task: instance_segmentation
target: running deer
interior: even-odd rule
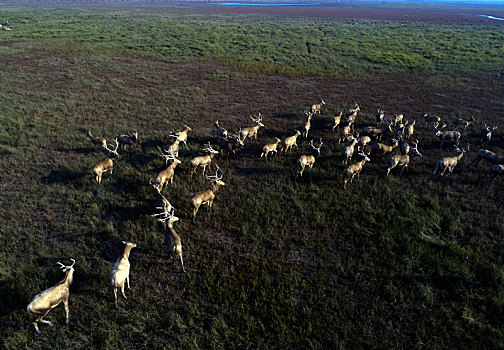
[[[138,140],[138,134],[139,133],[135,132],[131,136],[122,134],[117,136],[115,138],[119,144],[120,148],[125,150],[126,145],[127,147],[128,145],[130,150],[137,142]]]
[[[172,162],[167,168],[156,175],[153,186],[160,192],[161,192],[163,188],[165,183],[170,182],[170,184],[173,184],[174,172],[177,165],[181,163],[181,161],[175,157],[171,155],[162,155],[166,157],[166,159],[167,163],[170,159]]]
[[[122,295],[126,300],[127,298],[124,291],[126,281],[129,290],[131,290],[129,282],[130,268],[129,256],[132,249],[138,246],[134,243],[123,241],[122,242],[125,246],[122,256],[119,258],[113,266],[110,273],[110,278],[114,293],[115,301],[115,306],[118,307],[117,302],[117,291],[120,287]]]
[[[195,222],[195,218],[199,208],[202,205],[208,204],[209,208],[211,208],[215,198],[215,194],[219,189],[221,187],[226,185],[222,180],[223,175],[218,166],[215,176],[210,176],[204,175],[213,185],[212,189],[208,189],[203,191],[198,192],[191,197],[191,202],[193,209],[193,222]],[[220,171],[220,176],[218,175]]]
[[[383,122],[384,117],[385,115],[385,111],[380,109],[377,110],[376,119],[376,126],[379,127],[380,127]]]
[[[218,139],[222,139],[220,138],[227,139],[228,137],[228,131],[220,126],[219,121],[218,119],[217,121],[215,121],[214,125],[216,128],[218,136]]]
[[[158,216],[162,215],[162,217],[158,218],[158,221],[165,223],[165,227],[164,238],[169,250],[171,259],[175,262],[175,255],[179,258],[181,266],[183,272],[186,273],[184,266],[182,252],[182,245],[180,236],[176,232],[173,227],[173,223],[180,219],[174,215],[174,210],[170,211],[165,207],[158,209],[163,209],[163,212],[152,216]]]
[[[324,104],[325,106],[325,103],[322,99],[320,103],[311,105],[310,110],[311,113],[313,114],[317,113],[319,114],[321,113],[321,109]]]
[[[504,164],[504,157],[501,157],[496,154],[495,153],[485,149],[479,149],[476,154],[476,158],[473,160],[472,165],[476,165],[476,169],[478,166],[481,160],[484,160],[489,162],[494,165],[500,164]]]
[[[306,166],[308,166],[310,175],[314,164],[316,159],[320,154],[320,150],[323,144],[322,139],[323,138],[320,138],[318,147],[313,146],[313,140],[311,140],[310,145],[311,146],[313,150],[313,154],[309,155],[302,155],[298,158],[297,163],[298,169],[296,177],[299,176],[303,177],[303,173]]]
[[[445,128],[447,124],[443,124],[442,128],[439,128],[439,124],[437,122],[434,126],[436,133],[435,135],[440,138],[440,148],[443,148],[442,147],[445,142],[454,142],[455,146],[458,146],[461,137],[461,133],[455,130],[442,131],[441,129]]]
[[[424,116],[423,115],[425,121],[424,126],[425,127],[430,126],[428,127],[433,127],[437,124],[439,125],[441,122],[441,117],[437,116],[429,116],[428,113],[425,113]]]
[[[466,150],[465,149],[461,150],[456,146],[455,147],[456,151],[460,153],[456,156],[450,157],[444,157],[440,159],[436,162],[435,170],[434,170],[432,175],[434,176],[439,169],[441,172],[441,176],[445,177],[445,173],[448,169],[448,173],[446,176],[450,175],[453,171],[456,166],[463,156]],[[468,148],[466,149],[469,149],[469,145]]]
[[[356,144],[358,143],[358,139],[353,137],[354,136],[349,136],[350,140],[351,140],[351,144],[345,147],[342,151],[343,156],[344,158],[342,164],[347,166],[349,159],[350,161],[354,153]]]
[[[296,146],[297,149],[298,147],[297,142],[297,138],[300,134],[301,136],[301,132],[297,130],[295,130],[296,132],[293,136],[287,137],[284,141],[284,147],[281,148],[280,152],[285,151],[285,153],[294,146]]]
[[[303,130],[304,128],[303,137],[307,138],[309,130],[310,130],[311,126],[311,119],[313,115],[313,113],[306,111],[305,110],[305,114],[307,117],[307,121],[304,123]]]
[[[210,142],[209,141],[207,145],[203,150],[209,153],[208,155],[204,156],[199,156],[192,159],[190,163],[191,167],[191,179],[196,171],[197,171],[198,167],[202,167],[203,169],[203,175],[205,175],[205,173],[206,167],[210,165],[215,155],[219,153],[218,151],[214,150],[211,146]]]
[[[66,314],[66,324],[69,325],[69,305],[68,301],[70,293],[69,292],[69,288],[73,281],[73,277],[75,260],[71,259],[73,263],[67,267],[60,262],[57,263],[61,266],[62,271],[65,272],[65,278],[54,286],[36,295],[27,306],[27,310],[33,320],[32,324],[33,324],[37,333],[41,333],[38,327],[38,323],[47,324],[52,327],[54,323],[43,319],[48,313],[51,310],[63,302]]]
[[[338,115],[336,115],[333,119],[333,123],[331,131],[334,134],[336,128],[337,128],[339,132],[339,126],[341,122],[342,112],[341,110]]]
[[[267,144],[263,147],[263,151],[261,154],[261,158],[264,156],[267,161],[267,155],[271,152],[277,153],[277,148],[278,144],[282,141],[279,138],[275,137],[275,142]]]
[[[492,137],[492,132],[498,128],[496,127],[489,127],[486,123],[484,128],[480,133],[480,142],[481,144],[490,142]]]
[[[259,112],[257,118],[251,117],[251,118],[256,124],[255,126],[242,129],[241,129],[240,134],[240,138],[243,142],[247,137],[251,138],[254,137],[257,141],[257,134],[260,127],[264,127],[264,125],[262,122],[262,116]]]
[[[176,137],[176,141],[177,139],[179,142],[183,142],[187,147],[186,140],[187,142],[188,132],[192,130],[189,126],[185,125],[184,124],[184,128],[182,131],[174,132],[171,133],[171,136]]]
[[[366,162],[370,161],[370,158],[368,157],[369,153],[365,154],[364,152],[360,152],[359,155],[360,155],[364,158],[362,160],[358,162],[348,166],[344,169],[344,179],[343,177],[344,184],[344,188],[346,191],[346,186],[349,180],[350,180],[351,184],[353,182],[353,178],[357,175],[358,179],[360,176],[360,171],[361,173],[363,167]]]
[[[397,155],[394,155],[390,157],[389,162],[389,167],[388,167],[386,176],[388,177],[391,170],[397,166],[401,167],[400,175],[401,177],[404,170],[404,169],[408,167],[410,160],[410,155],[408,154],[401,154]],[[418,141],[417,139],[412,148],[411,146],[411,151],[413,152],[412,156],[417,156],[421,157],[422,155],[418,150]]]

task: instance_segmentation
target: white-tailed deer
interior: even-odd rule
[[[320,155],[320,151],[322,144],[323,146],[322,137],[319,142],[320,143],[318,147],[313,146],[313,140],[311,140],[310,145],[311,146],[313,150],[313,154],[309,155],[302,155],[298,158],[297,163],[298,170],[297,172],[297,176],[303,176],[303,173],[306,166],[308,166],[310,175],[313,166],[315,162],[317,156]]]
[[[65,272],[65,277],[63,280],[52,287],[36,295],[27,306],[27,310],[31,317],[34,319],[32,323],[34,326],[37,333],[41,333],[38,327],[38,323],[47,324],[52,327],[54,323],[43,319],[49,311],[57,306],[62,302],[63,302],[66,314],[66,324],[69,325],[69,306],[68,302],[69,296],[69,288],[73,281],[73,276],[75,260],[71,259],[73,261],[72,265],[66,266],[59,262],[58,263],[61,267],[62,271]]]
[[[305,112],[306,117],[307,115],[307,120],[304,124],[303,128],[304,130],[303,135],[306,139],[309,131],[311,127],[311,119],[313,115],[313,113],[306,111]]]
[[[457,156],[449,157],[444,157],[440,159],[436,162],[435,170],[434,170],[432,175],[434,176],[439,169],[441,172],[441,176],[445,177],[445,173],[448,169],[448,173],[446,176],[450,175],[451,174],[458,163],[463,156],[466,150],[460,150],[456,145],[455,148],[459,153]]]
[[[385,111],[380,109],[377,110],[376,119],[376,126],[379,127],[380,127],[383,122],[383,120],[385,116]]]
[[[431,127],[435,127],[436,123],[438,126],[441,121],[441,117],[437,116],[429,116],[428,113],[425,113],[423,117],[424,117],[425,123],[424,122],[424,127],[430,126]]]
[[[173,227],[173,223],[180,219],[174,215],[174,211],[167,210],[167,208],[160,208],[164,211],[161,213],[153,215],[155,216],[162,215],[162,217],[158,218],[159,221],[165,223],[165,227],[164,238],[169,250],[171,259],[175,262],[175,255],[179,258],[182,270],[185,274],[186,271],[184,267],[182,251],[182,245],[180,236],[176,232]]]
[[[408,154],[402,154],[398,155],[394,155],[390,157],[389,162],[389,167],[388,167],[386,176],[388,176],[391,170],[397,166],[401,167],[400,175],[401,177],[404,170],[404,169],[408,167],[410,160],[410,155]],[[422,154],[418,151],[418,141],[417,139],[412,148],[411,146],[411,151],[413,151],[413,156],[420,156],[421,158]]]
[[[341,110],[338,115],[336,115],[333,119],[333,124],[331,130],[332,133],[334,134],[336,128],[339,132],[339,126],[341,122],[342,112]]]
[[[296,146],[296,148],[298,148],[297,141],[297,137],[302,134],[301,133],[300,131],[296,130],[296,132],[293,136],[287,137],[284,141],[284,147],[281,148],[280,152],[285,151],[285,153],[294,146]]]
[[[310,110],[310,111],[312,114],[319,113],[319,114],[321,113],[321,109],[324,104],[325,106],[325,103],[322,99],[320,103],[311,105]]]
[[[176,141],[177,139],[179,142],[183,142],[187,147],[186,140],[187,142],[188,132],[192,130],[189,126],[185,125],[184,124],[184,128],[182,131],[176,132],[172,132],[172,135],[170,136],[176,137]]]
[[[204,156],[199,156],[192,159],[190,163],[191,167],[191,179],[199,166],[203,168],[203,175],[205,175],[205,173],[206,167],[210,165],[215,154],[218,154],[218,151],[214,150],[211,146],[209,141],[208,144],[203,150],[209,153],[208,155]]]
[[[193,223],[195,220],[195,218],[199,208],[202,205],[208,204],[209,208],[211,208],[215,198],[215,194],[221,186],[225,186],[225,184],[222,180],[223,175],[219,168],[217,167],[216,175],[212,176],[205,176],[213,185],[212,189],[208,189],[203,191],[198,192],[191,197],[191,202],[193,209]],[[221,173],[219,177],[219,172]]]
[[[351,140],[351,144],[343,148],[342,152],[343,158],[344,158],[342,163],[343,165],[347,165],[349,161],[352,157],[354,153],[356,144],[358,143],[358,139],[353,137],[354,136],[349,136],[350,140]]]
[[[366,162],[370,161],[370,159],[367,154],[363,153],[365,152],[360,152],[359,155],[360,155],[364,158],[362,160],[356,163],[352,164],[348,166],[344,169],[344,175],[343,179],[344,183],[344,188],[346,191],[346,186],[349,180],[350,180],[351,184],[353,182],[353,178],[357,175],[358,179],[360,176],[360,171],[361,173],[363,167]]]
[[[263,147],[263,151],[261,154],[261,158],[264,156],[267,161],[267,155],[272,152],[277,153],[277,148],[278,144],[282,141],[279,138],[275,137],[275,142],[267,144]]]
[[[492,137],[492,132],[498,128],[496,127],[489,127],[486,123],[484,128],[480,133],[480,142],[481,144],[490,142]]]
[[[240,134],[240,138],[243,142],[247,137],[251,138],[254,137],[257,141],[257,134],[260,127],[264,127],[264,125],[262,122],[262,116],[259,112],[257,118],[251,117],[251,118],[256,124],[255,126],[242,129],[241,129]]]
[[[177,165],[181,163],[181,161],[173,156],[169,155],[162,155],[166,157],[167,163],[170,159],[172,162],[167,168],[156,175],[153,186],[160,192],[161,192],[165,183],[170,182],[170,184],[173,184],[174,172]]]
[[[398,139],[392,139],[393,143],[392,145],[388,145],[380,143],[376,143],[371,146],[371,150],[373,154],[386,155],[392,153],[395,148],[398,147],[399,141]]]
[[[504,157],[501,157],[496,154],[495,153],[485,149],[479,149],[476,154],[476,158],[473,160],[472,165],[476,165],[476,168],[478,168],[479,163],[482,159],[483,160],[487,161],[494,165],[499,164],[504,164]]]
[[[121,149],[125,149],[126,146],[129,146],[129,149],[137,143],[138,139],[138,134],[139,133],[135,132],[131,135],[133,136],[125,135],[121,134],[121,135],[116,136],[115,140],[116,139]]]
[[[225,139],[229,138],[228,137],[228,131],[220,126],[218,119],[217,121],[215,121],[214,125],[216,128],[218,136],[218,139],[224,138]]]
[[[117,291],[120,287],[122,295],[126,300],[127,298],[124,292],[125,282],[126,282],[129,290],[131,290],[129,282],[130,268],[129,256],[132,248],[138,246],[134,243],[123,241],[122,242],[125,246],[122,256],[119,258],[113,266],[110,273],[110,278],[113,288],[115,300],[115,305],[117,308]]]
[[[440,148],[442,148],[443,144],[446,142],[454,142],[455,145],[458,146],[461,137],[461,133],[455,130],[455,131],[450,130],[446,131],[442,131],[441,129],[446,127],[446,123],[440,128],[438,128],[439,124],[436,123],[434,126],[436,133],[435,135],[440,138]]]

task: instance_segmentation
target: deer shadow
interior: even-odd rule
[[[67,154],[72,152],[78,154],[89,154],[95,152],[95,149],[93,148],[85,148],[81,147],[79,148],[55,148],[55,151],[62,153],[66,153]]]
[[[74,183],[86,177],[90,173],[86,172],[79,172],[73,171],[67,168],[63,168],[58,170],[53,170],[46,176],[40,179],[42,183],[51,184],[60,183],[65,184]]]
[[[0,280],[0,294],[2,297],[2,303],[0,303],[0,316],[5,316],[20,309],[20,307],[25,307],[27,300],[23,292],[17,289],[12,287],[7,281]]]

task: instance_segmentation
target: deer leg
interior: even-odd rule
[[[128,276],[126,278],[127,286],[129,290],[131,290],[129,280],[129,273]]]
[[[69,323],[69,307],[68,298],[67,298],[63,300],[64,308],[65,308],[66,318],[66,325],[70,324]]]
[[[127,297],[126,297],[124,289],[125,289],[125,286],[124,281],[121,286],[121,292],[124,298],[127,299]]]
[[[406,167],[407,169],[408,165],[406,165],[402,167],[400,174],[401,177],[402,175],[402,174]]]
[[[117,287],[114,287],[113,292],[114,290],[115,304],[116,308],[118,307],[117,302]]]
[[[185,274],[186,272],[186,271],[184,267],[182,254],[180,253],[178,254],[180,258],[180,262],[182,267],[182,270]]]

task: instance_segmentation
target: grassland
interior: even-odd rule
[[[154,11],[33,6],[1,7],[0,18],[8,18],[14,30],[0,33],[1,108],[0,113],[0,218],[0,335],[4,349],[174,348],[193,349],[406,348],[503,348],[504,216],[502,209],[503,177],[489,182],[487,165],[469,167],[475,152],[469,152],[446,182],[429,177],[438,158],[455,153],[449,147],[440,149],[433,131],[422,127],[423,112],[438,113],[450,122],[457,117],[478,116],[462,140],[478,148],[478,134],[485,121],[499,128],[488,148],[504,156],[504,106],[502,102],[504,39],[501,25],[430,24],[332,20],[236,15],[201,15]],[[414,159],[402,179],[395,173],[385,180],[386,158],[376,158],[364,168],[361,179],[344,192],[342,184],[341,148],[328,130],[331,116],[358,101],[362,108],[357,127],[372,124],[377,107],[415,119],[422,158]],[[229,160],[215,159],[224,172],[225,188],[219,192],[210,214],[202,207],[196,225],[191,222],[189,196],[208,186],[202,176],[189,180],[189,160],[200,153],[207,140],[215,143],[214,120],[233,131],[251,124],[249,116],[261,112],[266,116],[257,141],[248,141],[245,148]],[[178,265],[170,264],[160,224],[150,216],[155,212],[155,196],[148,182],[165,164],[159,153],[171,140],[169,132],[185,124],[192,126],[187,149],[183,146],[175,180],[166,192],[180,219],[174,227],[182,237],[187,274],[178,273]],[[310,178],[295,180],[295,159],[310,148],[304,139],[298,151],[266,161],[258,159],[263,145],[277,136],[283,138],[304,122],[303,109],[322,98],[328,105],[313,121],[313,138],[324,137],[324,146]],[[33,296],[61,279],[56,261],[69,262],[70,257],[77,260],[70,300],[70,325],[65,327],[62,305],[48,314],[56,327],[41,326],[42,334],[37,336],[24,309]],[[106,176],[98,189],[89,169],[104,156],[94,150],[85,134],[88,129],[111,140],[117,134],[139,131],[139,145],[119,158],[112,176]],[[122,239],[138,243],[131,255],[131,290],[116,310],[107,273],[122,251]]]

